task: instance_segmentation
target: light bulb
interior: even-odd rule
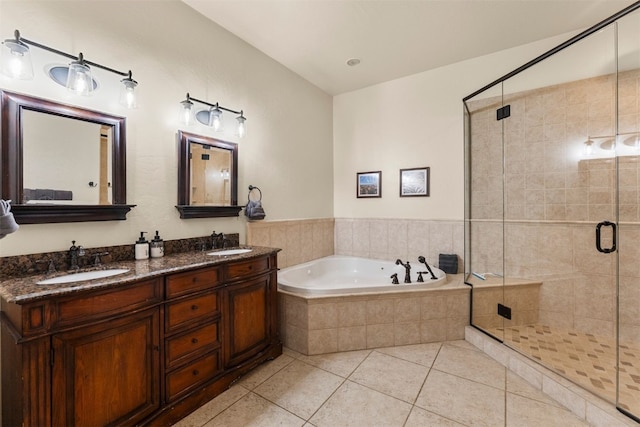
[[[238,123],[237,128],[237,132],[239,137],[242,138],[246,135],[246,119],[243,115],[243,111],[241,111],[240,115],[236,119]]]
[[[78,61],[74,61],[69,64],[66,88],[71,91],[77,94],[86,96],[91,94],[94,88],[90,68],[84,62],[82,53],[80,53]]]
[[[193,104],[189,99],[187,93],[187,98],[186,100],[181,102],[180,115],[180,120],[183,124],[188,126],[191,125],[192,121],[192,110]]]
[[[2,73],[11,78],[24,79],[33,79],[33,70],[29,48],[25,43],[21,41],[19,31],[15,30],[15,39],[7,39],[2,42],[3,46],[1,50],[0,60],[2,64]]]
[[[135,93],[135,89],[138,84],[132,77],[131,71],[129,71],[129,76],[121,80],[122,85],[121,89],[120,98],[120,103],[126,107],[132,109],[137,107],[137,102]]]

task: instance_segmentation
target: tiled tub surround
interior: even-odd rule
[[[281,338],[286,346],[303,354],[310,355],[373,348],[461,339],[464,334],[464,327],[469,324],[469,287],[464,285],[461,274],[447,276],[448,283],[435,289],[337,296],[301,297],[290,293],[279,291],[279,297]]]
[[[334,218],[322,218],[318,219],[308,219],[277,221],[247,221],[247,245],[277,247],[282,249],[278,256],[278,262],[279,268],[284,268],[334,254]]]
[[[462,272],[464,268],[464,221],[401,219],[377,219],[335,218],[335,254],[356,256],[366,258],[392,260],[399,259],[408,260],[417,265],[417,256],[424,256],[429,264],[438,267],[439,254],[458,254],[458,272]]]

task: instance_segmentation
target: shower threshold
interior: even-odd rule
[[[486,331],[496,336],[505,337],[504,341],[508,346],[503,345],[488,335],[469,325],[465,330],[465,339],[568,409],[591,425],[601,426],[608,425],[621,425],[638,426],[633,420],[621,414],[615,407],[615,340],[572,331],[567,331],[542,325],[526,325],[503,329],[493,328]],[[625,396],[634,396],[630,392],[639,386],[640,348],[627,346],[621,349],[621,373],[620,408],[628,412],[637,414],[640,410],[640,402],[636,402]]]

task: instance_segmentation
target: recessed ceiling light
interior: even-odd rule
[[[350,58],[352,59],[348,59],[346,63],[349,66],[355,66],[361,63],[360,59],[356,58]]]

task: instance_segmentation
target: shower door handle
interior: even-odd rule
[[[598,223],[596,227],[596,247],[599,252],[604,253],[613,253],[616,249],[616,224],[612,222],[608,221],[603,221]],[[602,248],[601,243],[601,231],[602,227],[608,227],[608,226],[612,227],[612,246],[609,248]]]

